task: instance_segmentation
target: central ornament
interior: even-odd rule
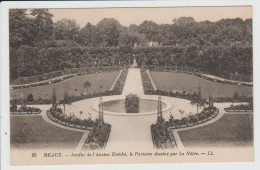
[[[139,108],[140,98],[135,94],[129,93],[131,94],[128,94],[125,98],[125,107],[126,113],[139,113]]]

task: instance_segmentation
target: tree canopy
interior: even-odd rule
[[[95,25],[88,23],[81,28],[75,20],[64,18],[53,23],[53,15],[46,9],[34,9],[30,10],[22,9],[10,9],[9,14],[10,60],[10,77],[11,81],[20,77],[26,77],[64,69],[77,68],[83,66],[106,66],[123,65],[128,63],[129,57],[135,55],[139,66],[144,65],[170,66],[185,67],[192,67],[214,75],[218,75],[239,74],[252,76],[253,65],[252,60],[252,19],[243,20],[239,18],[231,19],[222,19],[216,22],[206,21],[197,22],[191,17],[173,18],[173,22],[169,24],[158,24],[152,21],[145,21],[139,25],[132,24],[129,27],[123,26],[114,18],[105,18]]]

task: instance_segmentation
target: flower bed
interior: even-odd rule
[[[191,115],[187,117],[182,118],[181,120],[177,119],[175,119],[171,116],[168,122],[169,127],[173,129],[177,129],[182,128],[194,126],[208,121],[217,116],[219,112],[219,111],[216,107],[212,106],[210,107],[205,108],[199,113],[194,115],[194,114]]]
[[[23,114],[39,114],[41,113],[41,109],[33,107],[27,107],[26,105],[22,105],[19,109],[17,109],[17,105],[13,104],[14,105],[11,105],[10,109],[10,113],[13,114],[20,114],[18,115]]]
[[[238,105],[232,105],[229,107],[223,109],[227,112],[252,112],[253,110],[253,105],[245,104],[242,104]]]
[[[190,115],[189,117],[185,117],[180,120],[178,119],[173,119],[175,118],[171,115],[169,120],[168,121],[162,120],[162,123],[156,123],[151,125],[151,129],[152,139],[155,147],[159,149],[168,149],[177,147],[176,142],[174,138],[170,129],[176,129],[189,127],[197,125],[206,122],[210,120],[218,115],[219,111],[216,107],[212,106],[210,107],[204,108],[204,110],[199,113],[195,115]]]
[[[138,113],[139,111],[139,105],[140,101],[139,97],[135,94],[130,94],[126,96],[125,101],[125,108],[127,113]]]
[[[234,99],[233,97],[218,97],[213,99],[215,103],[216,102],[220,103],[229,102],[250,102],[252,99],[252,97],[240,96],[238,96],[238,97]]]
[[[155,148],[160,149],[172,149],[176,147],[177,147],[175,140],[170,130],[169,129],[167,122],[165,122],[161,124],[161,123],[152,124],[151,127],[151,131],[153,143]]]
[[[112,91],[116,92],[115,93],[115,95],[119,95],[122,94],[123,90],[123,89],[125,82],[128,72],[128,70],[126,69],[124,70],[123,70],[114,87]]]
[[[144,94],[149,95],[157,95],[173,97],[178,98],[186,99],[191,101],[191,103],[195,103],[199,101],[198,100],[199,97],[197,93],[192,93],[194,94],[183,92],[174,91],[170,91],[154,90],[146,89],[145,91],[146,93]],[[199,99],[200,106],[201,105],[208,104],[208,101],[205,99]]]
[[[148,94],[150,90],[154,90],[152,84],[152,83],[146,71],[147,70],[141,69],[141,74],[142,82],[145,95],[146,94]]]
[[[55,108],[51,108],[51,109],[47,111],[47,115],[49,118],[50,119],[55,122],[68,127],[80,129],[88,130],[92,128],[94,126],[95,122],[91,118],[82,120],[78,118],[73,115],[69,115],[69,116],[63,113],[61,109],[59,108],[53,109]]]
[[[108,140],[111,129],[111,125],[109,124],[104,123],[100,123],[97,118],[95,121],[90,118],[82,120],[78,118],[73,115],[69,115],[64,114],[60,108],[51,108],[51,109],[47,111],[47,116],[53,121],[64,126],[66,126],[72,128],[80,129],[85,130],[91,130],[89,135],[85,142],[83,149],[92,150],[101,149],[105,148],[106,144]]]
[[[70,75],[66,75],[59,77],[58,77],[51,79],[47,80],[34,83],[27,84],[17,85],[13,85],[12,84],[11,89],[20,89],[33,87],[47,85],[51,84],[58,83],[67,79],[69,79],[78,75],[72,74]]]
[[[96,121],[94,126],[85,142],[85,143],[83,147],[84,150],[100,150],[105,148],[108,140],[111,129],[111,125],[105,123],[101,124]]]
[[[25,103],[29,104],[30,105],[38,105],[51,104],[52,102],[52,100],[50,99],[33,99],[35,100],[31,102],[27,102],[27,100],[25,99],[11,99],[10,102],[11,105],[15,104],[20,105],[24,104]]]

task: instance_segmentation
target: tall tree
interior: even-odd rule
[[[102,20],[97,24],[97,29],[100,34],[98,36],[102,39],[102,43],[101,46],[105,46],[112,47],[118,46],[119,42],[118,40],[119,38],[120,32],[122,29],[122,25],[116,20],[112,18],[106,18]]]
[[[35,40],[37,42],[44,40],[51,40],[53,37],[53,23],[52,19],[53,15],[50,13],[48,9],[34,9],[32,10],[31,11],[31,15],[33,16],[34,20],[33,19],[35,28],[36,31]]]
[[[75,41],[73,40],[77,39],[80,28],[80,27],[76,22],[75,20],[71,20],[66,18],[62,18],[64,19],[58,20],[58,21],[54,23],[54,35],[55,39],[60,40],[70,40]]]
[[[30,40],[32,39],[33,35],[32,36],[32,31],[30,28],[31,23],[31,19],[29,17],[28,18],[26,12],[28,11],[25,9],[10,9],[9,12],[9,30],[10,42],[10,46],[17,49],[17,48],[23,44],[23,45],[27,45],[31,44]]]

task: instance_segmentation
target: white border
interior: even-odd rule
[[[5,170],[12,169],[16,170],[19,169],[33,169],[31,170],[40,169],[40,170],[47,169],[58,169],[71,170],[72,168],[83,169],[101,169],[105,168],[111,170],[122,168],[127,169],[151,169],[149,170],[168,169],[208,169],[216,170],[223,169],[234,169],[238,170],[251,169],[260,169],[259,150],[260,152],[259,143],[260,143],[259,136],[260,123],[259,108],[258,104],[259,100],[258,96],[259,94],[260,69],[256,69],[260,66],[260,53],[259,49],[260,45],[259,41],[260,27],[260,1],[256,0],[184,0],[176,0],[174,1],[144,1],[140,2],[134,1],[116,1],[114,2],[110,1],[100,2],[102,1],[84,2],[60,2],[62,1],[53,2],[2,2],[0,7],[0,19],[1,23],[0,32],[0,82],[1,122],[1,169]],[[255,162],[251,163],[208,163],[164,164],[152,164],[124,165],[92,165],[70,166],[36,166],[10,167],[9,164],[10,163],[9,159],[10,155],[9,146],[9,110],[9,62],[8,20],[8,8],[74,8],[107,7],[154,7],[177,6],[235,6],[244,5],[253,5],[253,22],[254,28],[253,32],[254,58],[254,103],[255,105],[254,118],[255,158]],[[6,131],[7,135],[4,135]]]

